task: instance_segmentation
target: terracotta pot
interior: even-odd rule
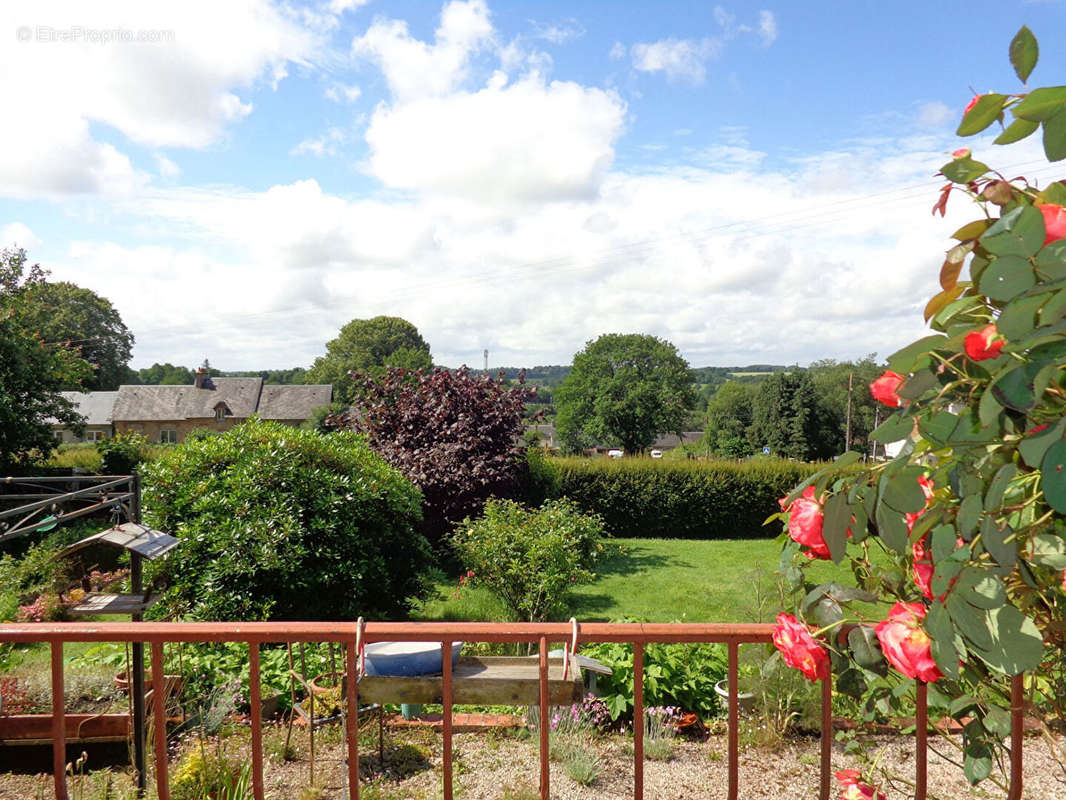
[[[317,676],[311,679],[309,683],[312,691],[317,695],[336,689],[338,678],[340,681],[342,697],[346,693],[347,685],[347,676],[343,673],[337,672],[333,672]]]
[[[164,674],[164,692],[166,696],[173,696],[181,693],[184,687],[184,678],[180,675],[170,675]],[[120,691],[129,692],[129,674],[124,671],[115,675],[114,679],[115,685]],[[144,678],[145,692],[151,691],[151,673],[146,672]]]

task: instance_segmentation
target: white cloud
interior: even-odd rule
[[[330,12],[338,16],[348,11],[359,8],[367,4],[370,0],[330,0],[329,7]]]
[[[329,127],[321,136],[304,139],[290,151],[290,155],[312,155],[318,157],[337,155],[337,147],[346,140],[347,136],[343,130],[337,127]]]
[[[523,202],[594,196],[613,160],[613,142],[621,132],[626,107],[615,94],[569,82],[546,82],[535,74],[505,86],[500,77],[478,92],[460,92],[444,97],[432,97],[376,110],[365,136],[371,149],[369,168],[386,186],[461,197],[480,202]]]
[[[337,103],[350,103],[354,102],[361,96],[362,92],[360,87],[356,85],[346,85],[337,83],[327,88],[324,93],[326,98]]]
[[[305,62],[314,51],[314,37],[268,0],[245,0],[223,3],[196,0],[173,7],[141,2],[120,2],[91,6],[67,2],[42,2],[32,5],[32,14],[14,4],[0,5],[0,30],[26,29],[30,38],[0,48],[0,88],[9,107],[19,109],[20,124],[5,126],[0,135],[0,182],[8,194],[130,191],[145,180],[116,145],[90,132],[89,122],[101,124],[134,142],[152,147],[205,147],[218,139],[227,126],[250,114],[253,104],[239,94],[253,89],[258,81],[275,82],[284,75],[286,62]],[[118,29],[136,37],[141,32],[151,32],[152,41],[102,40],[104,34]]]
[[[557,45],[566,43],[585,36],[586,30],[576,19],[571,18],[560,22],[547,24],[534,23],[534,37],[542,39]]]
[[[41,244],[41,240],[25,224],[16,221],[7,224],[0,228],[0,248],[17,247],[31,251]]]
[[[157,170],[162,177],[177,177],[181,172],[180,167],[174,162],[164,155],[158,153],[154,155],[157,165]]]
[[[720,43],[710,37],[698,40],[669,38],[650,43],[635,43],[631,49],[632,62],[635,69],[645,72],[663,72],[669,79],[686,79],[695,83],[702,83],[706,76],[706,62],[720,53]]]
[[[435,43],[431,45],[411,37],[405,21],[378,18],[365,33],[352,42],[353,55],[374,59],[381,67],[394,99],[401,102],[447,94],[465,78],[470,55],[490,41],[493,31],[485,0],[452,0],[442,8],[440,23],[435,34]]]
[[[761,10],[759,16],[758,33],[764,46],[769,46],[775,42],[778,36],[778,27],[776,19],[773,13],[767,10]]]
[[[615,60],[622,60],[626,55],[627,51],[625,46],[622,42],[616,41],[612,46],[608,54],[610,59]]]
[[[922,103],[918,108],[917,115],[917,124],[923,128],[938,128],[957,118],[961,118],[961,114],[940,101]]]

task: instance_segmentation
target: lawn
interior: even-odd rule
[[[612,539],[610,543],[619,549],[598,565],[596,581],[577,587],[573,593],[572,614],[582,621],[607,621],[625,618],[643,621],[738,622],[771,621],[782,608],[774,574],[781,545],[775,540],[712,540]],[[437,595],[411,613],[414,620],[504,620],[504,609],[486,590],[464,588],[457,597],[455,583],[437,583]],[[808,573],[812,580],[825,581],[837,578],[850,583],[848,568],[825,562],[812,564]]]

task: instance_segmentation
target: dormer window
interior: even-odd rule
[[[224,402],[218,402],[214,408],[216,422],[223,422],[227,414],[232,414]]]

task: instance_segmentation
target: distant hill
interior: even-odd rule
[[[773,373],[794,369],[795,367],[783,365],[754,364],[745,366],[711,366],[692,368],[694,380],[696,384],[717,386],[729,380],[733,380],[744,383],[756,383]],[[515,380],[523,371],[527,383],[551,388],[557,386],[563,381],[570,371],[570,365],[551,365],[522,368],[516,367],[501,367],[488,370],[487,374],[495,376],[502,372],[507,380]],[[475,374],[486,374],[484,370],[470,370]]]

